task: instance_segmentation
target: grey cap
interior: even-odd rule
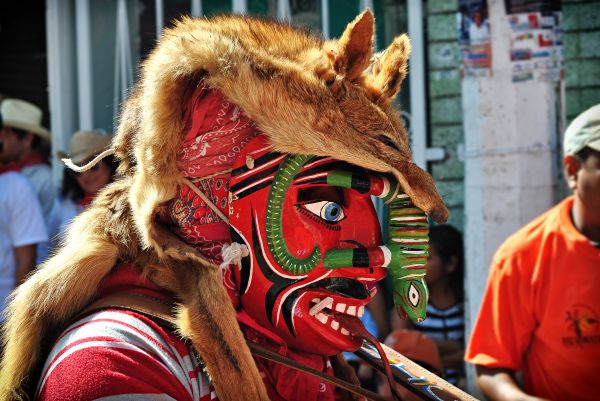
[[[568,127],[565,133],[563,147],[565,155],[574,155],[585,147],[589,147],[600,152],[600,103],[590,108],[575,118]]]

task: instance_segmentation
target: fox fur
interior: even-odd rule
[[[326,41],[285,24],[248,17],[222,16],[208,20],[184,18],[172,28],[165,30],[156,48],[142,65],[141,77],[123,108],[113,146],[120,163],[117,180],[103,190],[89,208],[70,225],[66,239],[54,256],[38,268],[12,295],[3,334],[5,349],[0,372],[0,401],[27,399],[26,390],[37,383],[36,373],[43,361],[43,350],[53,330],[62,328],[82,309],[94,299],[97,285],[121,261],[132,263],[159,285],[174,292],[181,301],[176,312],[180,334],[189,339],[203,358],[220,400],[267,400],[266,392],[235,318],[235,312],[222,285],[219,269],[160,224],[156,216],[158,206],[172,199],[183,179],[177,167],[177,152],[183,140],[185,128],[182,119],[183,97],[186,90],[203,80],[241,108],[269,138],[274,149],[281,152],[334,157],[372,170],[394,174],[413,202],[439,222],[446,221],[448,213],[429,175],[413,163],[405,129],[391,103],[407,73],[410,44],[407,35],[400,35],[380,57],[372,55],[374,19],[370,11],[365,11],[350,23],[339,40]]]

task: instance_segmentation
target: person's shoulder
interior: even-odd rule
[[[561,203],[551,208],[528,223],[506,239],[496,253],[495,260],[502,260],[519,258],[535,252],[543,245],[544,239],[556,231],[557,225],[559,224],[557,216],[559,210],[563,205]]]
[[[62,212],[73,213],[77,214],[77,204],[71,199],[67,197],[59,197],[56,201],[55,205],[57,209],[58,209]]]
[[[38,180],[42,183],[48,183],[52,184],[52,171],[49,165],[45,164],[38,164],[30,166],[24,167],[22,170],[23,174],[30,179]]]
[[[38,399],[45,400],[71,399],[71,395],[78,399],[135,399],[145,400],[144,394],[157,394],[152,399],[168,399],[187,400],[191,399],[189,389],[193,386],[200,386],[200,395],[210,394],[211,389],[205,376],[197,377],[200,370],[192,358],[187,344],[175,334],[143,315],[132,311],[116,309],[106,309],[94,312],[77,320],[63,331],[56,341],[46,360],[42,373],[38,393]]]
[[[10,183],[8,182],[14,183],[17,185],[21,185],[28,182],[25,176],[19,172],[14,171],[10,171],[5,173],[0,174],[0,180],[4,181],[6,183]]]
[[[19,172],[9,172],[0,174],[0,181],[2,186],[11,190],[9,191],[13,194],[25,195],[34,190],[29,180],[24,175]]]
[[[40,163],[38,164],[34,164],[29,166],[23,167],[22,171],[30,171],[42,174],[51,174],[51,166],[48,164],[44,163]]]

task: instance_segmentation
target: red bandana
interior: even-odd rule
[[[183,176],[191,180],[224,214],[228,216],[228,186],[230,174],[226,173],[200,181],[196,180],[231,168],[243,147],[258,134],[254,122],[244,115],[239,107],[229,102],[219,91],[211,89],[202,81],[190,96],[184,111],[184,118],[188,131],[178,155],[178,164]],[[221,249],[223,244],[230,242],[229,226],[219,218],[215,212],[196,194],[186,186],[182,186],[177,197],[168,203],[167,209],[168,219],[176,224],[175,233],[194,246],[204,255],[217,263],[221,262]]]
[[[45,164],[46,162],[41,155],[36,152],[33,152],[23,158],[20,162],[16,162],[10,163],[4,166],[0,167],[0,174],[12,171],[20,171],[24,168],[30,166],[41,164]]]
[[[83,197],[79,200],[78,204],[81,206],[85,207],[89,205],[94,199],[96,194],[93,194],[85,193]]]
[[[184,120],[189,129],[178,155],[178,162],[180,170],[185,177],[192,178],[200,178],[230,168],[242,149],[257,133],[254,122],[244,115],[239,107],[229,102],[219,91],[210,89],[202,81],[191,96],[184,112]]]

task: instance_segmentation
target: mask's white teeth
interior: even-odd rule
[[[331,325],[331,326],[334,330],[338,330],[340,325],[338,321],[334,320],[332,320]]]
[[[309,314],[312,316],[314,316],[325,308],[330,308],[330,310],[333,303],[333,298],[329,297],[326,297],[326,298],[319,302],[311,308],[310,307]]]
[[[342,333],[340,334],[346,335],[346,336],[350,334],[350,332],[344,328],[342,327],[340,331]]]
[[[326,324],[328,319],[328,316],[323,313],[317,313],[315,316],[315,318],[321,322],[322,324]]]
[[[346,312],[346,314],[353,316],[356,316],[356,306],[349,306]]]
[[[361,306],[358,308],[357,315],[359,318],[363,316],[364,314],[365,307],[363,306]]]
[[[344,313],[344,312],[346,308],[346,304],[344,303],[338,303],[337,305],[336,303],[335,309],[337,312]]]

